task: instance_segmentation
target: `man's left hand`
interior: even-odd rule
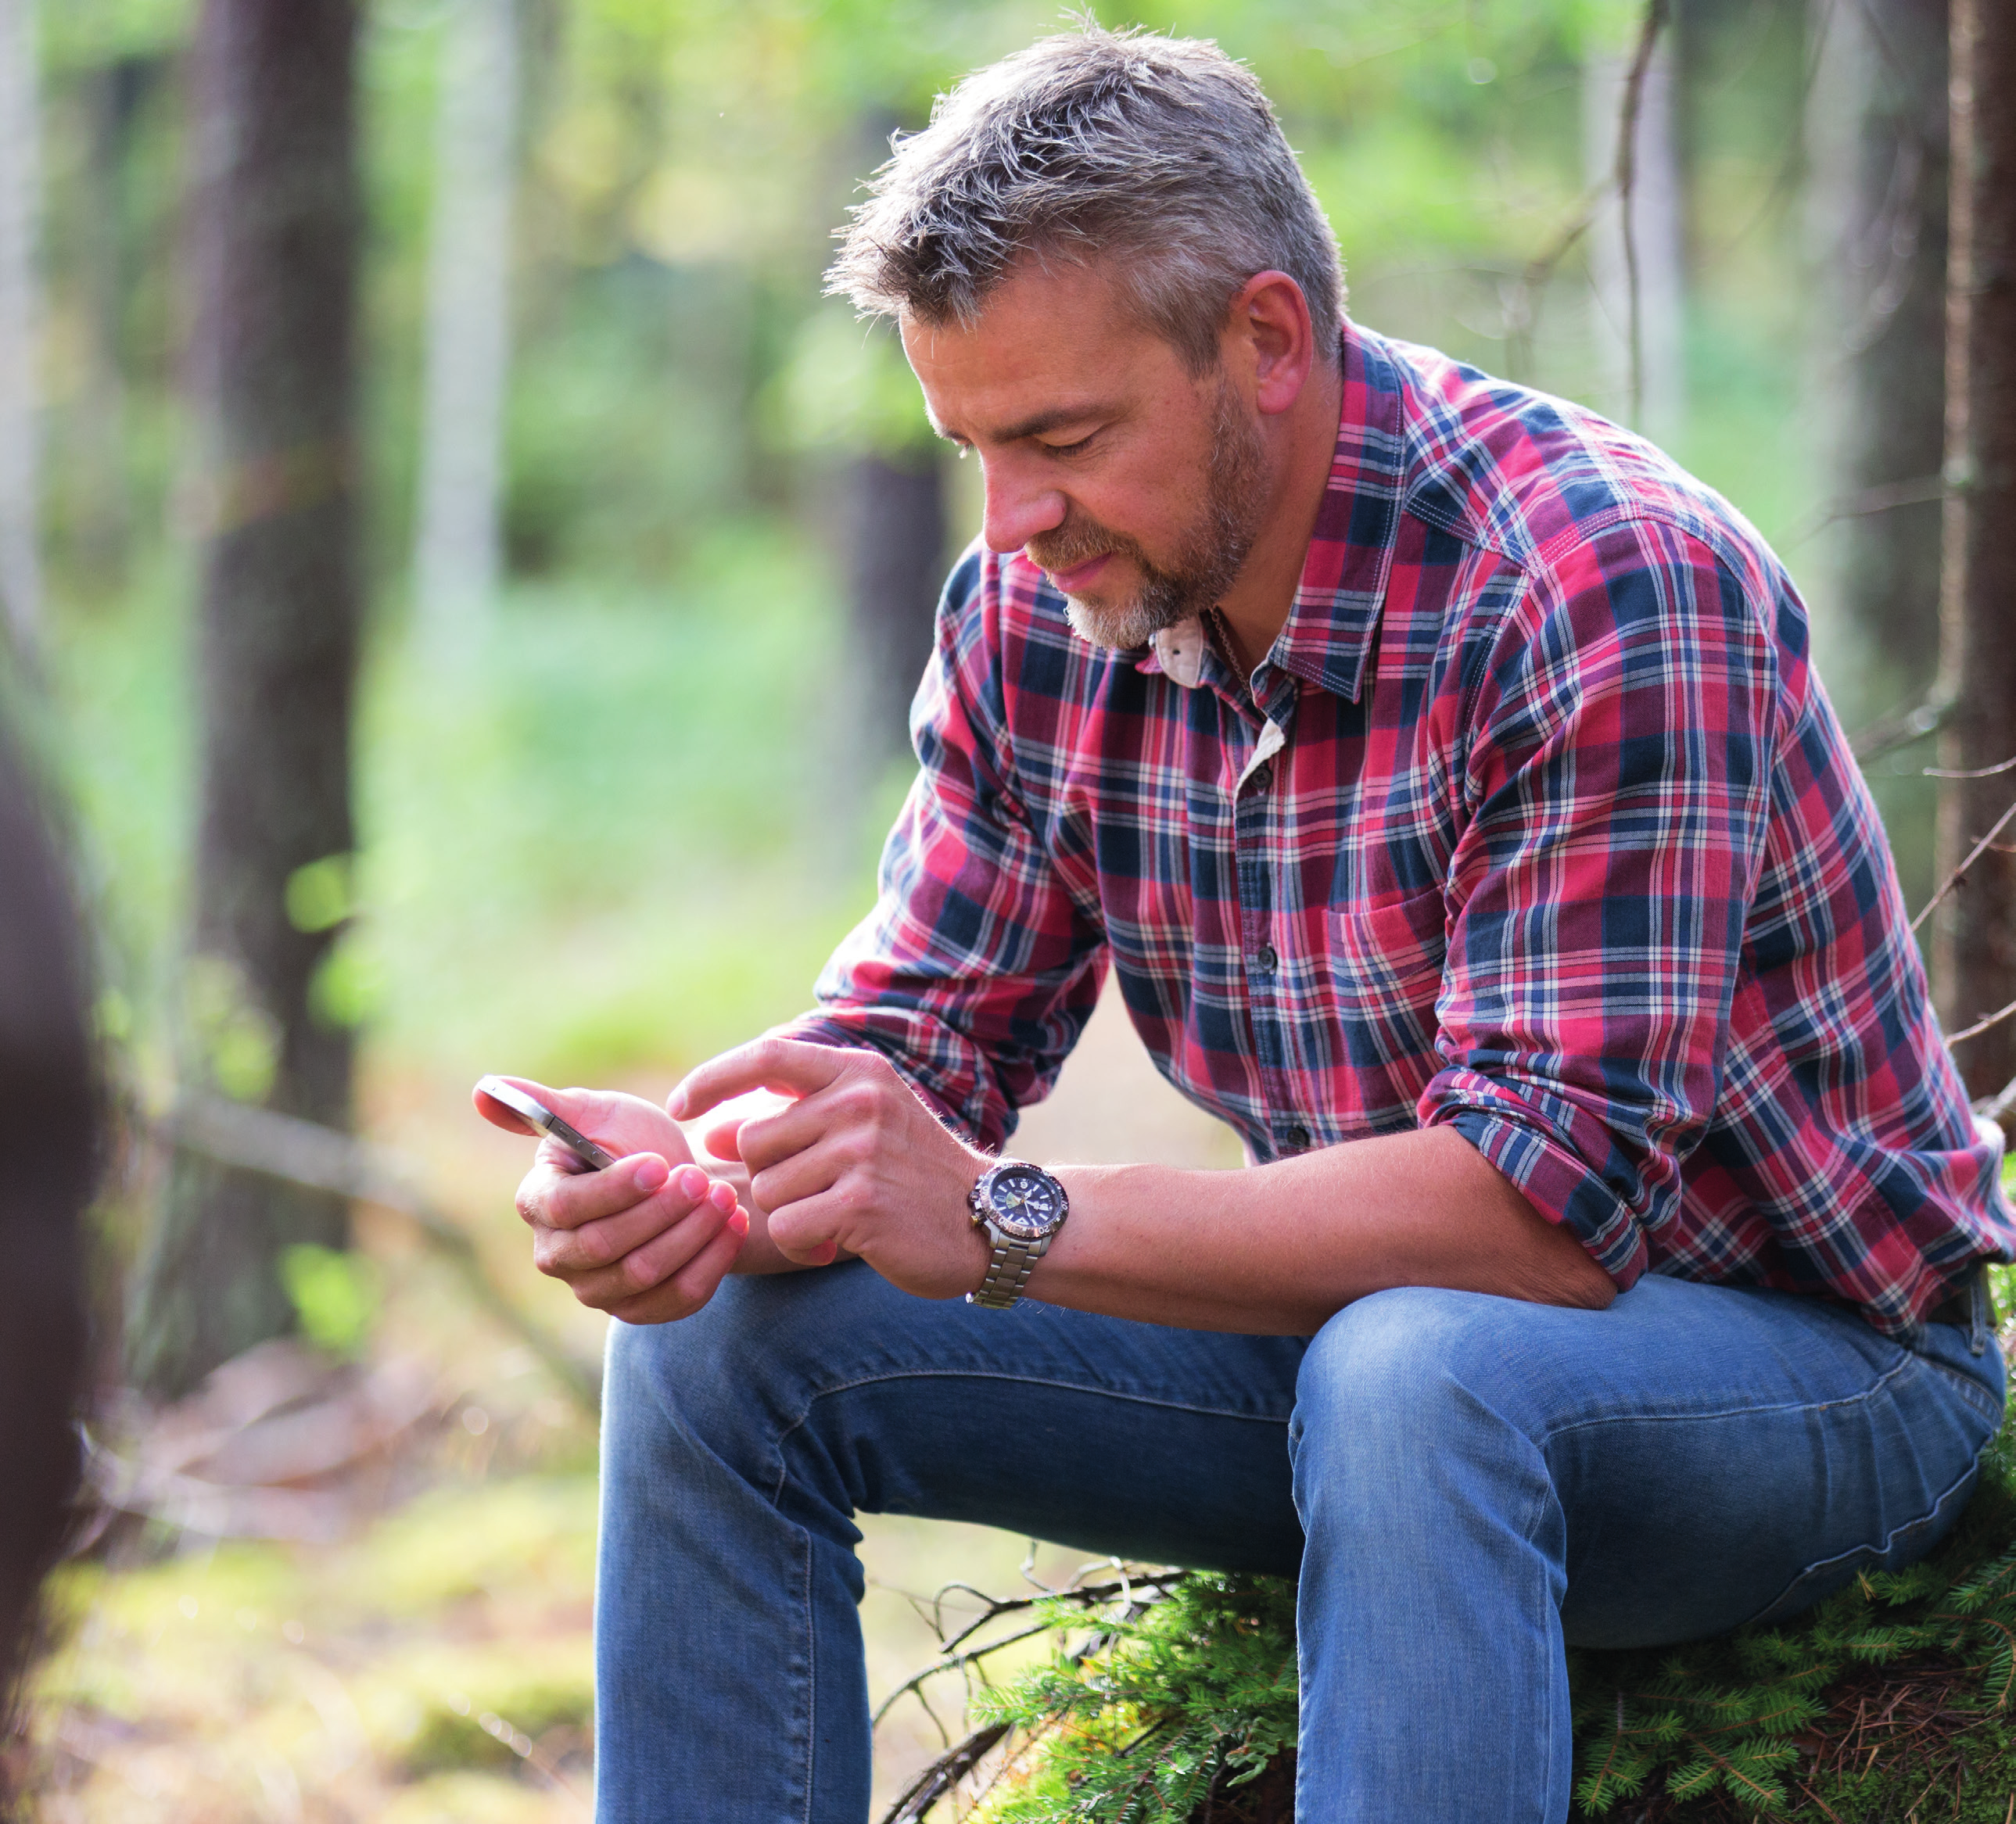
[[[774,1114],[727,1120],[704,1131],[705,1146],[718,1157],[740,1159],[751,1171],[751,1195],[769,1214],[769,1237],[787,1257],[805,1266],[829,1265],[842,1250],[866,1260],[900,1290],[938,1300],[963,1295],[979,1286],[988,1263],[988,1245],[969,1216],[966,1196],[992,1160],[955,1136],[878,1052],[766,1038],[727,1052],[693,1070],[668,1099],[668,1112],[676,1120],[693,1119],[733,1096],[761,1088],[796,1099]]]

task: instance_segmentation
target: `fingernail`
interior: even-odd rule
[[[643,1160],[635,1170],[633,1181],[638,1190],[647,1196],[654,1193],[664,1185],[671,1175],[669,1166],[662,1160],[653,1156]]]
[[[724,1182],[716,1181],[711,1185],[707,1194],[711,1201],[724,1213],[732,1211],[735,1207],[736,1196],[733,1187]]]
[[[683,1085],[675,1089],[669,1097],[666,1106],[668,1115],[675,1120],[685,1118],[688,1093]]]
[[[750,1227],[751,1219],[747,1212],[738,1207],[729,1217],[725,1227],[739,1236],[746,1236]]]
[[[687,1165],[682,1167],[678,1175],[677,1189],[681,1195],[690,1200],[698,1200],[707,1194],[710,1182],[705,1173],[695,1166]]]

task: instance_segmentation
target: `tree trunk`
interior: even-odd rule
[[[1852,182],[1838,268],[1845,308],[1848,404],[1836,492],[1863,502],[1938,475],[1942,456],[1948,164],[1946,0],[1867,0],[1838,14],[1834,26],[1858,41]],[[1843,610],[1867,642],[1888,701],[1872,706],[1878,712],[1909,707],[1931,686],[1938,664],[1940,513],[1936,499],[1852,515],[1844,523],[1841,585]]]
[[[362,597],[355,473],[355,278],[360,207],[355,142],[355,9],[351,0],[204,0],[194,53],[193,243],[197,290],[193,372],[207,437],[207,508],[198,650],[204,739],[185,1070],[237,1095],[336,1127],[348,1124],[352,1046],[349,1032],[311,1013],[311,983],[334,936],[326,894],[289,894],[304,867],[329,858],[338,873],[351,847],[350,724]],[[185,1390],[221,1361],[294,1323],[277,1262],[290,1243],[343,1243],[347,1212],[340,1200],[180,1157],[142,1264],[128,1350],[135,1379],[164,1393]]]
[[[908,710],[931,652],[936,603],[943,585],[946,523],[942,473],[936,450],[924,446],[899,455],[863,454],[851,459],[846,500],[851,632],[858,683],[858,749],[867,785],[909,751]]]
[[[79,257],[85,369],[73,412],[64,494],[77,574],[101,590],[115,590],[124,580],[132,531],[126,464],[126,389],[124,354],[124,318],[128,286],[125,193],[135,120],[160,67],[154,58],[123,57],[90,70],[81,81],[88,136],[80,187],[81,218],[74,225]]]
[[[1636,118],[1629,223],[1631,258],[1627,261],[1622,198],[1607,198],[1592,226],[1590,244],[1598,408],[1659,442],[1670,442],[1682,429],[1685,416],[1683,189],[1678,153],[1673,34],[1663,32],[1647,68]],[[1597,56],[1585,70],[1583,88],[1585,165],[1593,182],[1607,179],[1615,168],[1620,114],[1630,63],[1629,54]],[[1633,268],[1635,264],[1637,356],[1635,393],[1633,348]]]
[[[1994,766],[2016,755],[2016,10],[2004,0],[1952,0],[1952,179],[1946,340],[1946,476],[1941,656],[1942,676],[1955,700],[1939,741],[1942,767],[1965,772]],[[2009,828],[1978,858],[1936,918],[1934,959],[1939,1008],[1947,1032],[1956,1033],[2016,1000],[2016,829]],[[1963,862],[2016,799],[2016,771],[1945,783],[1938,818],[1941,877]],[[2016,1018],[1955,1046],[1971,1093],[1990,1095],[2016,1074]]]
[[[36,230],[40,203],[38,60],[34,0],[0,0],[0,624],[22,661],[34,662],[41,619],[41,580],[38,554],[38,361],[39,317]]]
[[[509,338],[509,305],[520,77],[515,0],[456,0],[447,18],[437,124],[415,583],[418,615],[431,637],[450,643],[491,606],[499,574],[502,456]]]

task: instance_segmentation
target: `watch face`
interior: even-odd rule
[[[997,1229],[1018,1239],[1035,1239],[1052,1232],[1061,1221],[1065,1210],[1059,1187],[1046,1175],[1033,1167],[1015,1165],[1001,1170],[992,1179],[986,1198],[988,1212]]]

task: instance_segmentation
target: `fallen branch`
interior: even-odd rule
[[[463,1226],[430,1203],[396,1157],[375,1146],[311,1121],[211,1095],[186,1094],[167,1115],[142,1124],[167,1144],[232,1166],[385,1209],[409,1222],[427,1243],[453,1266],[478,1303],[524,1341],[566,1391],[591,1414],[599,1409],[599,1367],[582,1359],[524,1313],[491,1278],[474,1243]]]

